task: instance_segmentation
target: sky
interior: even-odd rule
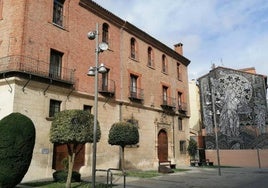
[[[183,55],[191,61],[188,67],[188,76],[189,80],[198,78],[209,72],[213,64],[234,69],[239,69],[255,67],[257,74],[268,75],[268,0],[170,0],[93,0],[98,4],[122,19],[129,22],[169,47],[174,49],[174,44],[183,43]]]

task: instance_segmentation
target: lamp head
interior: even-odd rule
[[[107,43],[105,42],[101,42],[100,44],[99,42],[99,46],[98,44],[100,52],[102,52],[108,50],[108,48],[109,48]]]
[[[95,76],[95,72],[96,70],[92,67],[90,67],[88,72],[87,75],[90,76]]]
[[[87,36],[89,40],[94,40],[96,37],[96,31],[91,31],[89,32],[88,32]]]
[[[107,72],[107,70],[104,64],[103,63],[99,66],[98,71],[99,73],[103,74]]]

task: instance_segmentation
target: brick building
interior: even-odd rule
[[[66,109],[85,109],[93,112],[94,106],[94,77],[87,77],[88,68],[95,65],[95,41],[88,40],[87,33],[95,29],[98,22],[99,40],[109,44],[109,50],[99,54],[99,62],[105,64],[108,72],[99,76],[99,87],[98,120],[100,124],[102,134],[101,139],[97,146],[97,168],[103,168],[118,167],[119,159],[119,148],[108,144],[108,133],[112,124],[119,121],[134,120],[139,128],[140,140],[138,145],[126,148],[125,153],[128,168],[148,169],[152,168],[156,169],[159,161],[164,161],[168,160],[175,164],[180,165],[188,164],[186,149],[188,134],[189,107],[188,102],[188,84],[187,67],[191,61],[184,57],[181,43],[175,45],[173,50],[130,23],[121,19],[107,10],[90,0],[58,0],[38,1],[32,0],[6,1],[0,0],[0,119],[13,112],[20,112],[31,118],[35,125],[37,134],[32,162],[29,170],[24,180],[38,179],[47,177],[51,177],[53,170],[62,168],[61,163],[65,150],[62,146],[50,144],[49,133],[51,123],[56,112]],[[92,152],[92,144],[86,144],[81,151],[75,165],[75,169],[86,175],[90,175]]]

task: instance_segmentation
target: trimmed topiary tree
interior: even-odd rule
[[[195,156],[197,153],[197,142],[192,138],[190,138],[189,144],[187,148],[187,149],[189,156],[190,154],[191,160],[195,160]]]
[[[139,135],[138,128],[137,126],[127,122],[118,122],[113,124],[109,132],[109,134],[108,143],[112,145],[117,145],[121,147],[122,149],[122,154],[121,159],[122,157],[121,163],[121,167],[124,171],[124,149],[126,145],[133,145],[138,143],[139,141]]]
[[[35,128],[33,122],[26,116],[19,113],[13,113],[3,118],[0,122],[0,187],[7,188],[12,188],[19,184],[27,172],[31,162],[34,147],[35,143]]]
[[[66,144],[68,151],[68,174],[66,182],[66,187],[71,187],[71,180],[74,162],[76,154],[80,151],[78,148],[79,144],[92,143],[93,141],[94,116],[87,111],[81,110],[65,110],[56,114],[51,126],[50,133],[50,142],[55,143]],[[96,137],[97,143],[101,136],[100,125],[97,123],[97,133]]]

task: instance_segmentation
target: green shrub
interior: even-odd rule
[[[9,188],[14,187],[19,184],[28,170],[31,162],[33,150],[35,142],[35,128],[33,122],[27,117],[19,113],[13,113],[3,118],[0,122],[0,187]]]
[[[60,183],[66,182],[68,173],[67,171],[61,170],[62,171],[57,171],[53,173],[53,178],[55,182],[62,182]],[[72,174],[71,182],[80,182],[81,180],[81,174],[75,171],[73,171]]]

